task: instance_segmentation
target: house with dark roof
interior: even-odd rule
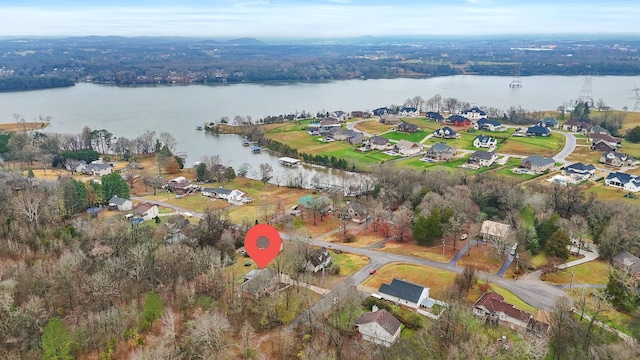
[[[382,309],[377,311],[363,314],[356,320],[355,324],[363,339],[386,347],[390,347],[397,341],[402,329],[402,323],[386,310]]]
[[[321,247],[312,251],[310,254],[306,264],[306,270],[310,272],[316,273],[321,270],[327,268],[331,263],[331,256],[329,252],[325,247]]]
[[[423,145],[419,143],[407,141],[408,140],[400,140],[395,144],[393,148],[395,152],[400,154],[404,156],[409,156],[417,154],[423,151]]]
[[[436,121],[443,121],[444,119],[444,118],[440,113],[431,111],[426,113],[426,118]]]
[[[135,217],[141,217],[145,222],[159,216],[158,206],[154,204],[144,202],[140,202],[133,208]]]
[[[640,274],[640,258],[634,255],[627,251],[624,251],[616,256],[612,259],[617,268],[627,272],[631,274],[638,275]]]
[[[477,107],[472,107],[471,109],[465,110],[461,112],[461,115],[468,119],[475,120],[477,120],[482,119],[487,117],[487,113],[479,108]]]
[[[351,117],[354,118],[369,118],[371,114],[365,111],[352,111],[351,113]]]
[[[204,187],[203,189],[202,187],[201,194],[202,196],[211,197],[215,197],[215,193],[214,192],[215,188],[208,187]]]
[[[268,294],[277,288],[280,281],[279,275],[277,271],[267,268],[259,270],[252,270],[244,276],[244,282],[238,286],[239,295],[247,298],[258,299],[263,296]]]
[[[475,165],[482,167],[483,166],[487,167],[492,165],[498,158],[498,156],[495,152],[479,151],[475,151],[470,157],[467,162],[470,164]]]
[[[321,127],[326,126],[341,126],[340,123],[340,121],[334,117],[325,117],[319,120],[319,122]]]
[[[380,119],[379,122],[386,125],[397,125],[401,123],[402,122],[400,118],[395,115],[391,114],[385,114],[387,113],[380,115]]]
[[[366,208],[362,204],[355,202],[349,202],[346,206],[341,209],[338,215],[340,219],[345,220],[350,220],[357,223],[361,223],[365,221],[367,214]]]
[[[132,209],[133,208],[133,204],[131,200],[125,198],[117,197],[119,196],[114,196],[109,200],[108,205],[108,210],[128,211]]]
[[[378,294],[381,298],[392,302],[399,305],[403,305],[414,309],[418,309],[421,306],[422,302],[429,299],[429,289],[406,281],[394,278],[390,284],[381,283]]]
[[[382,116],[380,115],[386,114],[392,112],[386,107],[383,107],[375,109],[372,111],[373,115],[378,116]]]
[[[591,148],[595,150],[595,149],[599,143],[604,143],[608,146],[606,147],[615,149],[620,148],[622,144],[621,139],[612,136],[608,134],[593,133],[589,133],[588,136],[589,141],[591,144]]]
[[[380,150],[386,150],[392,147],[391,146],[389,139],[384,137],[379,136],[375,135],[377,136],[373,136],[366,141],[366,146],[371,149]]]
[[[597,140],[590,144],[590,149],[595,151],[604,152],[615,152],[618,148],[618,146],[614,145],[609,142],[602,140]]]
[[[427,150],[425,154],[425,158],[436,160],[449,160],[455,157],[457,153],[456,147],[447,145],[447,144],[441,142],[433,145]]]
[[[113,170],[112,166],[110,164],[102,163],[91,163],[86,165],[82,171],[84,174],[91,175],[96,177],[100,177],[106,175],[111,174]]]
[[[557,128],[559,127],[559,123],[557,120],[557,119],[551,117],[548,117],[541,119],[538,123],[539,126],[541,126],[549,128]]]
[[[459,137],[461,136],[449,127],[444,127],[435,131],[434,130],[433,136],[438,138],[447,139],[454,139]]]
[[[457,115],[452,115],[447,118],[446,122],[454,126],[459,127],[471,126],[471,121],[467,118],[463,116],[459,115],[455,114]]]
[[[489,292],[490,293],[485,293],[473,304],[473,313],[484,321],[493,324],[497,324],[516,330],[526,330],[529,321],[532,317],[532,315],[516,308],[511,304],[505,302],[503,297],[497,293]]]
[[[502,125],[499,121],[483,118],[481,119],[480,119],[474,123],[474,128],[478,130],[483,130],[495,132],[496,131],[503,131],[504,129]]]
[[[590,126],[590,124],[580,120],[574,119],[573,119],[566,122],[562,125],[563,130],[575,132],[583,132],[587,130]]]
[[[343,111],[339,110],[330,113],[330,116],[337,119],[338,121],[342,123],[346,122],[347,119],[349,114]]]
[[[227,200],[228,199],[230,194],[231,194],[231,190],[225,189],[221,187],[211,189],[209,193],[211,194],[210,197],[215,197],[221,199]]]
[[[399,110],[398,115],[401,117],[416,117],[420,115],[420,113],[418,109],[411,107],[404,107]]]
[[[630,192],[636,192],[640,191],[640,177],[620,172],[611,172],[605,179],[604,185],[616,187]]]
[[[546,127],[535,125],[533,126],[529,127],[526,132],[527,137],[528,136],[540,136],[545,137],[550,136],[550,130]]]
[[[600,163],[615,167],[630,166],[634,166],[639,162],[627,155],[616,151],[612,151],[603,154],[599,159],[599,163]]]
[[[353,130],[349,130],[345,128],[340,127],[336,127],[331,129],[329,135],[334,139],[340,141],[344,141],[350,133]]]
[[[544,157],[537,155],[527,157],[520,162],[520,167],[531,171],[537,173],[541,173],[551,169],[555,166],[555,162],[553,158]]]
[[[352,130],[349,130],[349,134],[348,132],[347,137],[345,140],[346,143],[354,145],[361,144],[366,140],[364,133]]]
[[[582,181],[590,179],[594,175],[596,170],[594,165],[590,164],[586,165],[582,163],[575,163],[562,168],[562,173],[567,176],[571,177],[578,181]]]
[[[477,148],[489,148],[497,146],[497,140],[493,137],[485,135],[478,135],[473,141],[473,146]]]
[[[414,133],[419,131],[420,130],[419,126],[416,125],[411,123],[403,122],[396,127],[396,131],[410,133]]]

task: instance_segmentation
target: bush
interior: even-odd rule
[[[380,309],[384,309],[388,311],[391,311],[391,306],[384,300],[376,298],[372,296],[368,296],[368,297],[364,299],[362,303],[363,307],[370,309],[375,305],[376,306]]]

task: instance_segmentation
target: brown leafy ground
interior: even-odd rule
[[[0,123],[0,131],[12,132],[31,131],[45,128],[49,125],[47,123],[37,122],[29,122],[19,123],[16,122],[12,123]]]
[[[457,250],[453,250],[453,242],[446,242],[443,257],[443,248],[442,243],[429,247],[420,246],[414,242],[404,242],[390,241],[385,243],[383,249],[374,249],[377,250],[397,254],[414,256],[430,260],[441,262],[449,262],[453,257],[464,244],[458,241]]]
[[[478,247],[474,242],[471,247],[470,255],[465,254],[458,260],[457,265],[465,267],[467,266],[488,273],[496,273],[500,268],[504,260],[503,258],[497,259],[493,256],[494,248],[490,245],[484,245],[481,243]]]

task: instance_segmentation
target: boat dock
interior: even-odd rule
[[[299,165],[302,161],[298,159],[287,157],[282,157],[278,159],[278,163],[282,165],[294,167]]]

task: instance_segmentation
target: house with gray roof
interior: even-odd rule
[[[494,132],[495,131],[500,131],[504,130],[503,126],[502,125],[499,121],[487,119],[486,118],[482,118],[475,122],[474,127],[475,129],[480,130],[485,130]]]
[[[356,320],[355,324],[363,339],[386,347],[390,347],[397,341],[402,329],[402,323],[386,310],[383,309],[372,312],[363,314]]]
[[[358,144],[362,144],[366,139],[366,138],[362,132],[355,131],[353,130],[349,130],[349,134],[348,132],[347,137],[345,140],[348,144],[356,145]]]
[[[640,177],[620,172],[611,172],[606,178],[604,184],[607,186],[611,186],[615,187],[631,192],[636,192],[640,191]]]
[[[91,175],[96,177],[100,177],[104,175],[107,175],[112,173],[112,167],[110,164],[102,163],[91,163],[86,165],[86,167],[84,167],[82,171],[84,174]]]
[[[355,202],[350,202],[340,210],[338,217],[343,220],[350,220],[357,223],[361,223],[365,221],[367,214],[366,208],[362,204]]]
[[[625,251],[612,258],[613,262],[618,268],[628,272],[636,275],[640,274],[640,258],[634,255],[627,251]]]
[[[125,198],[121,198],[117,196],[114,196],[109,200],[108,205],[108,209],[111,210],[125,211],[129,211],[133,208],[133,204],[131,200]]]
[[[419,126],[416,125],[411,123],[403,122],[396,127],[396,131],[410,133],[414,133],[419,131],[420,130]]]
[[[367,140],[367,145],[370,149],[381,150],[386,150],[392,147],[391,146],[389,139],[384,137],[379,136],[375,135],[377,136],[373,136]]]
[[[492,165],[498,158],[498,156],[495,152],[479,151],[475,151],[470,157],[468,161],[469,164],[476,165],[481,167],[483,166],[487,167]]]
[[[422,302],[429,299],[429,289],[406,281],[394,278],[390,284],[381,283],[378,294],[381,298],[392,302],[399,305],[403,305],[415,309],[417,309],[421,306]]]
[[[321,247],[312,251],[310,254],[306,264],[306,270],[315,273],[327,267],[331,264],[331,256],[329,252],[325,247]]]
[[[407,141],[408,140],[399,140],[394,146],[394,151],[404,156],[409,156],[417,154],[423,151],[423,145],[419,143]]]
[[[280,281],[279,275],[277,271],[267,268],[259,270],[252,270],[244,276],[244,282],[238,286],[239,295],[250,298],[256,299],[256,300],[263,296],[268,294],[276,289]]]
[[[455,157],[457,152],[456,147],[447,145],[447,144],[441,142],[433,145],[426,152],[424,157],[435,160],[449,160]]]
[[[386,113],[381,115],[380,114],[380,118],[379,122],[386,125],[397,125],[401,123],[402,122],[400,118],[392,114],[388,114]]]
[[[557,119],[551,117],[548,117],[541,119],[538,123],[539,126],[541,126],[549,128],[557,128],[559,127],[559,123],[557,120]]]
[[[616,151],[612,151],[603,154],[599,159],[599,163],[600,163],[615,167],[630,166],[637,165],[638,161],[625,154]]]
[[[465,110],[461,112],[461,115],[468,119],[474,120],[483,119],[487,117],[487,113],[479,108],[477,107],[472,107],[471,109]]]
[[[544,157],[537,155],[527,157],[520,162],[520,167],[531,171],[537,173],[541,173],[551,169],[555,166],[555,162],[553,158]]]

